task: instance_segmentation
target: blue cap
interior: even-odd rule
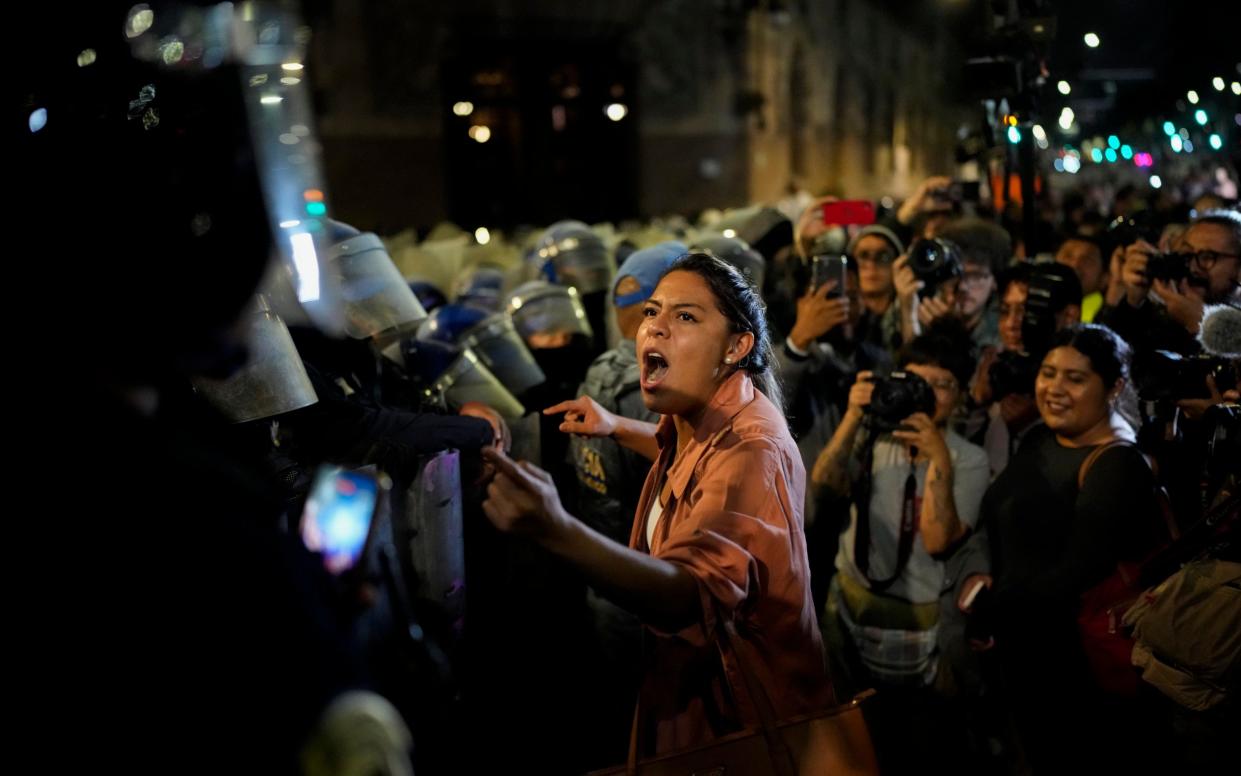
[[[408,285],[418,299],[425,311],[429,312],[447,303],[447,298],[443,292],[430,282],[422,280],[410,280]]]
[[[618,307],[625,307],[645,301],[653,292],[659,280],[676,260],[688,252],[687,246],[678,241],[666,241],[651,247],[636,251],[628,256],[621,265],[617,272],[616,282],[613,286],[613,292],[622,279],[628,276],[636,279],[640,287],[638,291],[622,295],[615,295],[614,304]]]
[[[465,332],[480,322],[488,315],[487,311],[461,304],[452,303],[440,306],[433,310],[418,329],[417,336],[419,340],[432,340],[448,343],[454,342]]]

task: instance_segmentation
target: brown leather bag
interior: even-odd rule
[[[738,673],[744,688],[731,686],[735,697],[742,691],[750,698],[759,718],[759,726],[724,736],[703,746],[664,754],[639,761],[637,756],[640,707],[636,710],[628,760],[625,765],[594,772],[591,776],[611,776],[617,774],[648,776],[803,776],[826,774],[833,776],[872,776],[878,773],[877,760],[860,705],[874,690],[861,693],[848,704],[820,712],[777,721],[769,696],[735,645],[739,637],[732,622],[725,620],[720,632],[719,646],[730,685],[734,685]]]

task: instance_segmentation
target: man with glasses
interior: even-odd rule
[[[1197,338],[1205,305],[1222,304],[1241,306],[1241,215],[1234,211],[1211,211],[1194,221],[1172,246],[1173,252],[1186,257],[1188,276],[1179,282],[1150,278],[1147,271],[1150,257],[1159,250],[1144,240],[1138,240],[1126,248],[1121,275],[1125,294],[1115,307],[1104,306],[1096,320],[1111,327],[1138,351],[1165,349],[1187,354],[1198,352]]]
[[[996,275],[1009,265],[1012,254],[1012,242],[1008,233],[996,223],[976,218],[968,218],[949,223],[940,230],[939,236],[956,244],[961,248],[963,268],[955,299],[955,312],[970,333],[974,345],[979,348],[999,345],[998,307],[995,303]],[[922,321],[924,329],[928,322]]]
[[[936,321],[952,318],[959,320],[969,334],[976,353],[999,344],[998,317],[995,301],[996,275],[1009,265],[1012,247],[1011,238],[1003,228],[991,222],[972,217],[949,222],[938,231],[940,237],[955,244],[960,251],[962,267],[961,274],[940,284],[933,296],[921,297],[922,282],[917,280],[906,256],[899,257],[894,264],[894,282],[899,311],[896,323],[906,341],[926,330]]]

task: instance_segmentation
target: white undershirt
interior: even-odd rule
[[[663,509],[660,499],[659,488],[653,495],[651,506],[648,513],[645,529],[648,549],[652,546],[653,538],[657,526],[662,515]]]

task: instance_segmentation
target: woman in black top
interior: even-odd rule
[[[1035,386],[1036,404],[1045,426],[1032,430],[1009,465],[989,487],[981,509],[991,557],[990,595],[983,614],[991,625],[1003,687],[1025,755],[1035,770],[1053,770],[1091,762],[1120,746],[1106,730],[1120,717],[1091,680],[1076,627],[1082,595],[1114,572],[1119,561],[1142,559],[1155,542],[1151,527],[1159,521],[1152,471],[1134,446],[1120,444],[1103,451],[1090,466],[1081,489],[1077,484],[1082,464],[1096,447],[1120,440],[1132,442],[1132,430],[1112,409],[1128,378],[1129,348],[1115,333],[1103,326],[1078,325],[1059,332],[1043,362]]]

